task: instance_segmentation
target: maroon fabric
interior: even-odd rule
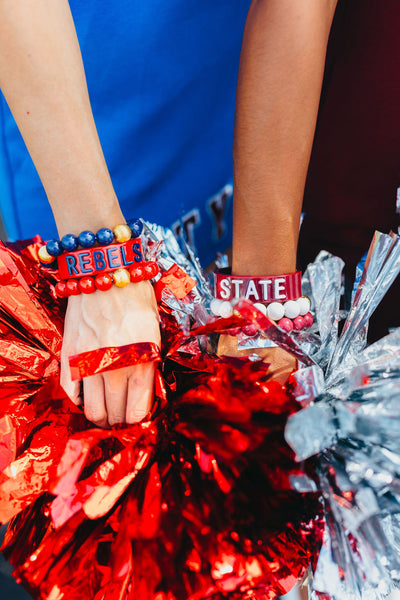
[[[304,209],[306,215],[300,237],[299,250],[299,262],[303,268],[322,249],[326,249],[346,260],[348,277],[353,278],[356,264],[367,249],[375,229],[387,232],[391,229],[397,231],[399,220],[395,212],[396,190],[400,182],[400,0],[339,0],[328,49],[327,64],[318,122],[305,192]],[[400,285],[395,284],[390,293],[392,298],[386,301],[385,319],[379,326],[379,334],[386,333],[387,326],[400,325]]]

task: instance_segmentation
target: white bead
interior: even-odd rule
[[[259,310],[259,311],[263,313],[263,315],[267,315],[267,308],[264,304],[258,303],[254,303],[254,307]]]
[[[220,316],[220,311],[219,313],[220,307],[224,301],[216,298],[215,298],[211,301],[210,305],[210,309],[212,313],[216,316]]]
[[[311,305],[311,303],[308,297],[304,296],[303,296],[296,300],[300,310],[300,315],[303,316],[309,312]]]
[[[267,314],[270,319],[277,321],[284,317],[284,307],[281,303],[277,302],[273,302],[267,306]]]
[[[230,302],[226,301],[223,301],[219,308],[219,315],[224,318],[227,318],[233,315],[233,308]]]
[[[291,300],[288,301],[283,304],[284,312],[284,313],[287,318],[293,319],[300,315],[300,308],[297,303],[297,301]]]

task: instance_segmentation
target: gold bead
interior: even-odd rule
[[[116,226],[113,230],[114,236],[116,241],[120,243],[125,242],[131,239],[131,229],[125,224],[121,224]]]
[[[38,252],[38,256],[40,261],[45,264],[49,264],[53,262],[55,260],[54,256],[50,255],[47,250],[46,245],[44,245],[39,248]]]
[[[115,270],[112,274],[112,276],[114,283],[117,287],[122,287],[120,288],[127,286],[130,282],[130,276],[129,272],[125,269],[120,268],[120,269]]]

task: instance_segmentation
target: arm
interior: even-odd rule
[[[233,154],[234,160],[234,200],[232,273],[237,275],[264,276],[290,273],[296,271],[296,253],[303,194],[316,123],[325,63],[326,48],[337,0],[252,0],[245,28],[238,80]],[[273,377],[283,383],[296,365],[294,358],[279,348],[254,351],[270,364]],[[237,339],[231,336],[220,336],[219,354],[247,354],[247,351],[237,352]]]
[[[233,274],[261,276],[295,272],[299,224],[305,183],[315,129],[324,69],[327,43],[337,0],[253,0],[246,24],[240,66],[237,95],[234,144],[234,201]]]
[[[60,236],[70,232],[76,234],[85,229],[96,231],[103,226],[112,227],[124,221],[105,162],[92,115],[79,46],[67,0],[0,0],[0,86],[13,113],[44,186],[55,217]],[[61,381],[65,389],[74,401],[78,403],[78,385],[71,382],[67,359],[69,355],[104,346],[128,344],[132,342],[149,341],[160,342],[156,306],[151,286],[147,281],[118,289],[71,297],[68,302],[63,348]],[[151,364],[84,379],[85,412],[89,419],[100,425],[139,421],[150,408],[154,370]]]

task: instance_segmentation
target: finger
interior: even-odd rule
[[[152,405],[154,390],[154,376],[156,367],[154,363],[138,364],[132,368],[132,372],[128,382],[128,393],[126,413],[126,422],[130,424],[137,423],[143,420],[149,413]]]
[[[233,336],[226,334],[224,334],[219,336],[218,346],[217,351],[217,356],[236,356],[238,353],[238,340],[237,336]]]
[[[80,392],[80,381],[72,381],[71,374],[67,352],[63,351],[61,352],[61,358],[60,385],[75,405],[80,405],[82,402],[82,398]]]
[[[101,375],[95,375],[93,376],[84,378],[83,382],[84,394],[84,410],[86,418],[97,426],[104,428],[108,426],[106,407],[105,402],[103,378]]]
[[[291,373],[297,369],[297,361],[295,357],[280,348],[274,349],[273,359],[271,363],[270,371],[273,378],[283,384],[286,382]]]
[[[130,373],[133,367],[128,367],[107,372],[103,374],[105,397],[105,402],[108,422],[110,426],[122,423],[125,423],[127,399],[127,389],[129,373]]]

